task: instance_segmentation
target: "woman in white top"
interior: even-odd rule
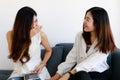
[[[93,7],[87,10],[84,18],[83,27],[83,32],[79,32],[76,36],[74,45],[72,49],[67,56],[66,61],[62,63],[58,66],[58,70],[57,72],[50,80],[85,80],[90,80],[94,78],[94,80],[96,80],[96,78],[94,77],[101,77],[102,79],[102,80],[106,80],[108,79],[104,78],[104,74],[102,77],[102,73],[105,71],[107,76],[107,72],[109,76],[109,69],[108,71],[109,66],[106,62],[106,61],[108,54],[108,53],[113,52],[116,48],[116,46],[113,39],[112,33],[110,27],[108,15],[106,11],[102,8],[98,7]],[[97,75],[95,76],[93,76],[90,74],[94,73]],[[98,78],[97,80],[101,80],[101,79]],[[76,66],[73,68],[74,64]],[[98,73],[99,76],[97,76]]]
[[[26,6],[22,8],[18,11],[18,12],[16,16],[13,28],[13,30],[7,32],[7,38],[9,50],[10,54],[9,57],[13,62],[14,69],[11,75],[8,80],[24,80],[23,78],[25,74],[34,73],[38,73],[39,78],[42,80],[44,80],[50,78],[50,76],[48,72],[46,67],[45,66],[51,55],[52,50],[49,44],[47,37],[44,32],[41,31],[41,26],[39,26],[37,18],[37,13],[31,8]],[[46,50],[45,55],[43,59],[42,61],[41,59],[41,48],[40,43]]]

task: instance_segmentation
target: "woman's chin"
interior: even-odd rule
[[[83,30],[86,32],[91,32],[89,30],[85,29]]]

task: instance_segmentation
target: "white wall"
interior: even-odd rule
[[[38,17],[39,21],[43,26],[43,31],[46,32],[47,35],[49,39],[50,45],[53,46],[57,43],[69,43],[74,42],[75,36],[75,34],[81,30],[82,30],[82,24],[84,15],[86,10],[91,7],[96,6],[100,6],[106,9],[108,12],[110,19],[112,29],[116,44],[120,49],[120,36],[119,38],[120,32],[119,22],[120,16],[119,17],[120,12],[119,7],[120,7],[118,3],[120,3],[119,0],[0,0],[0,69],[11,69],[13,68],[10,60],[7,58],[9,53],[8,52],[7,44],[6,39],[6,32],[12,28],[15,16],[17,12],[21,7],[25,6],[29,6],[33,8],[38,13]]]

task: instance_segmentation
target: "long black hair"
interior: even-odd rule
[[[112,33],[110,26],[110,24],[108,14],[106,10],[100,7],[93,7],[89,9],[86,11],[85,17],[87,13],[90,12],[93,18],[94,22],[93,23],[95,27],[97,37],[98,41],[97,45],[95,46],[98,47],[100,51],[106,53],[110,51],[111,51],[111,52],[115,50],[116,46],[114,42],[113,36]],[[86,44],[90,45],[91,43],[90,36],[91,38],[90,32],[87,32],[83,31],[83,36],[85,40]]]
[[[28,53],[30,42],[31,44],[30,34],[31,26],[33,22],[33,17],[38,15],[37,14],[32,8],[26,6],[22,8],[17,12],[17,13],[14,24],[13,29],[12,43],[11,50],[12,51],[10,55],[9,54],[9,58],[12,58],[14,62],[18,61],[19,60],[23,63],[27,62],[28,60],[29,62],[30,57]],[[23,60],[25,57],[25,61]]]

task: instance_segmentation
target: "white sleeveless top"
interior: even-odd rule
[[[40,33],[37,33],[36,35],[31,38],[31,43],[29,49],[30,60],[26,63],[22,65],[23,64],[19,61],[17,62],[13,62],[14,68],[14,70],[9,78],[16,77],[22,77],[24,74],[29,73],[32,71],[40,64],[41,60],[41,46],[40,45],[41,41],[41,37]],[[46,67],[44,67],[40,73],[39,76],[41,79],[42,80],[49,79],[50,77],[49,73],[48,72]]]

